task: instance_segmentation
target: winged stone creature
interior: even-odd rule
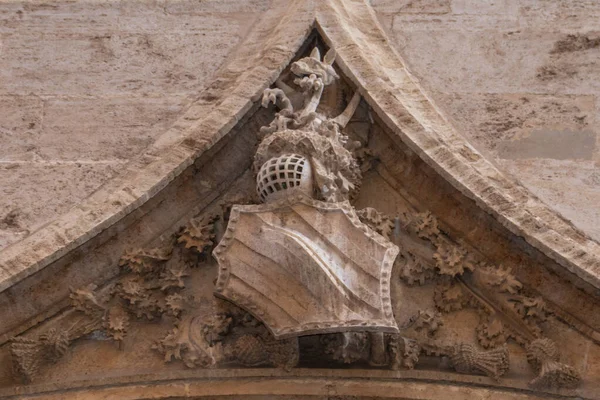
[[[261,133],[265,134],[288,129],[303,129],[314,130],[324,134],[338,136],[340,128],[345,127],[358,106],[361,96],[356,92],[344,112],[335,118],[331,119],[316,112],[325,86],[332,84],[339,77],[333,66],[336,56],[335,50],[330,49],[322,60],[319,49],[315,47],[309,55],[291,64],[291,72],[295,75],[294,84],[298,86],[304,101],[301,109],[295,111],[290,98],[299,93],[281,80],[276,81],[277,88],[269,88],[264,91],[262,101],[262,106],[267,107],[272,103],[277,105],[280,110],[271,124],[260,129]]]

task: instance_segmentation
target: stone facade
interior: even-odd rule
[[[175,398],[442,398],[451,390],[453,398],[594,398],[600,389],[597,355],[600,351],[600,245],[498,169],[495,163],[518,150],[517,158],[535,157],[538,151],[559,159],[567,149],[537,147],[538,133],[498,141],[493,149],[467,132],[475,147],[453,128],[396,52],[395,22],[432,18],[437,22],[472,24],[499,13],[495,7],[466,2],[375,2],[329,0],[261,3],[208,2],[200,13],[265,10],[211,78],[205,88],[189,87],[189,104],[168,130],[116,171],[117,175],[67,213],[0,252],[0,397]],[[98,20],[113,23],[104,13],[116,11],[118,27],[138,30],[176,14],[182,30],[197,3],[156,3],[147,9],[137,2],[85,6],[103,8]],[[569,151],[571,157],[586,157],[586,136],[582,133]],[[149,16],[140,26],[127,18],[129,11],[134,17]],[[61,4],[36,8],[56,15]],[[492,107],[475,94],[469,102]],[[585,51],[595,47],[580,39]],[[505,15],[516,12],[506,3]],[[467,124],[484,124],[471,117]],[[164,10],[158,17],[152,7]]]
[[[16,242],[60,215],[96,190],[166,130],[204,87],[262,13],[270,8],[270,1],[177,1],[164,1],[84,2],[5,1],[1,8],[2,72],[0,90],[1,130],[0,183],[3,189],[0,204],[0,247]],[[370,1],[393,46],[399,52],[428,95],[471,143],[536,195],[597,240],[599,215],[595,205],[599,201],[597,128],[599,91],[594,67],[598,54],[596,23],[600,8],[595,1],[544,1],[505,0],[490,2],[455,0],[425,1]],[[565,148],[577,149],[575,153],[561,153]]]
[[[409,68],[442,111],[471,143],[495,162],[506,172],[596,240],[600,239],[598,208],[590,205],[600,202],[598,171],[600,152],[598,134],[598,99],[599,91],[597,75],[600,37],[596,21],[600,15],[600,5],[594,1],[549,1],[523,0],[471,1],[467,0],[407,1],[372,0],[371,4],[394,46],[402,55]]]

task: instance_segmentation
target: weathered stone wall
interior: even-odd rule
[[[257,16],[269,9],[269,0],[151,1],[10,1],[0,4],[0,218],[0,248],[13,243],[63,213],[98,188],[170,126],[197,95],[256,20]],[[598,85],[599,28],[600,6],[596,1],[472,0],[450,0],[412,1],[372,0],[371,2],[391,40],[433,100],[465,136],[541,198],[593,237],[600,238],[600,212],[596,206],[600,200],[600,179],[596,129]]]
[[[268,9],[269,0],[235,1],[85,1],[10,1],[0,4],[0,158],[0,248],[18,240],[69,209],[115,175],[125,163],[139,153],[169,128],[186,107],[210,81],[211,77],[253,24],[258,14]]]
[[[572,1],[568,0],[447,0],[415,1],[371,0],[379,19],[396,48],[430,96],[457,128],[481,151],[491,156],[504,171],[511,173],[535,194],[591,236],[600,239],[600,210],[596,205],[600,203],[600,153],[597,124],[599,116],[600,28],[600,3],[593,0]]]

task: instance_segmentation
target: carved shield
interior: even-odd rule
[[[233,207],[228,226],[223,238],[213,253],[219,264],[219,272],[216,288],[216,295],[224,298],[247,310],[264,323],[277,338],[330,332],[361,331],[398,332],[390,300],[390,278],[392,266],[398,251],[397,247],[362,223],[349,203],[326,203],[301,196],[261,205],[238,205]]]

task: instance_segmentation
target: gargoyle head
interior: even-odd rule
[[[330,85],[338,76],[332,65],[335,60],[336,54],[334,50],[330,49],[326,54],[323,60],[321,60],[320,51],[315,47],[312,51],[309,57],[305,57],[293,63],[290,70],[296,75],[300,77],[308,76],[313,74],[322,79],[324,85]]]

